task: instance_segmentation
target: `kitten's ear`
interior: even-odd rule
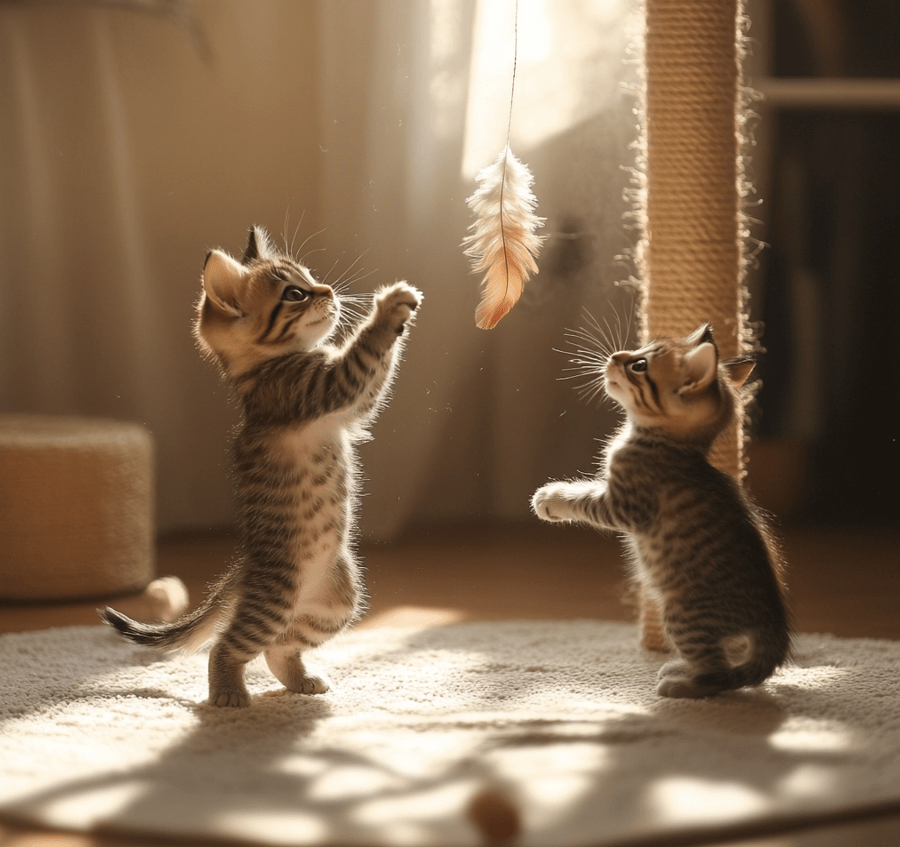
[[[688,336],[687,341],[695,346],[706,343],[716,346],[715,343],[712,325],[707,323],[700,327]]]
[[[219,250],[213,250],[208,254],[203,273],[203,284],[205,293],[214,306],[226,315],[232,317],[241,317],[243,313],[238,305],[239,300],[238,295],[243,287],[245,278],[249,272],[244,266],[225,253]]]
[[[705,388],[716,378],[718,363],[718,355],[715,345],[710,341],[706,341],[699,344],[685,354],[683,359],[684,371],[684,382],[679,393],[694,392]]]
[[[246,265],[257,259],[265,259],[272,258],[274,254],[274,249],[266,232],[262,227],[254,226],[249,230],[248,243],[242,260],[242,264]]]
[[[743,385],[749,377],[754,368],[756,363],[752,358],[746,357],[741,357],[724,361],[723,364],[731,382],[735,387],[739,387]]]

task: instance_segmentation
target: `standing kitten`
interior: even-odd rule
[[[351,545],[358,484],[354,443],[366,438],[366,428],[384,402],[404,344],[404,329],[421,300],[421,293],[401,281],[376,293],[372,310],[340,348],[324,343],[339,322],[341,304],[330,286],[317,283],[305,267],[274,249],[263,229],[253,228],[242,263],[215,249],[206,259],[195,330],[201,351],[217,362],[226,381],[234,387],[242,405],[243,421],[233,446],[241,546],[236,559],[199,608],[170,625],[140,625],[110,607],[100,612],[103,619],[132,641],[166,650],[193,649],[215,638],[209,660],[209,703],[220,706],[246,706],[250,701],[243,677],[246,663],[262,652],[270,670],[289,690],[309,694],[328,691],[327,681],[306,671],[300,654],[333,636],[359,617],[363,591],[361,576]]]
[[[578,521],[601,529],[625,532],[637,579],[644,596],[659,608],[663,633],[679,655],[661,667],[657,691],[661,696],[698,698],[765,681],[786,659],[791,639],[779,579],[780,561],[761,518],[737,482],[708,463],[708,454],[715,437],[735,420],[737,391],[754,367],[750,360],[721,361],[708,324],[684,339],[661,339],[634,351],[617,352],[607,358],[603,375],[605,392],[626,410],[627,420],[606,450],[596,478],[546,484],[535,493],[531,506],[544,521]]]

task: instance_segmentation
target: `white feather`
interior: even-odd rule
[[[544,238],[535,235],[535,230],[543,225],[544,219],[533,214],[537,201],[531,190],[533,177],[529,169],[516,158],[507,145],[494,164],[481,170],[476,178],[479,187],[466,201],[476,218],[463,242],[466,255],[472,258],[473,273],[484,272],[482,297],[475,314],[477,326],[483,329],[491,329],[506,315],[519,299],[525,282],[539,270],[535,261]]]

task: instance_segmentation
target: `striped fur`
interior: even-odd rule
[[[781,584],[782,560],[763,519],[740,484],[711,465],[707,455],[716,436],[734,420],[737,392],[754,366],[747,360],[720,362],[710,328],[704,327],[685,339],[663,339],[635,351],[618,352],[606,357],[602,370],[606,393],[624,408],[627,420],[604,452],[599,473],[593,478],[549,483],[538,490],[532,500],[533,510],[543,520],[576,522],[623,533],[640,592],[657,614],[667,646],[677,654],[660,669],[657,693],[670,697],[702,697],[764,681],[788,658],[791,632]]]
[[[313,695],[328,690],[327,680],[307,672],[301,654],[335,635],[362,614],[364,588],[353,548],[358,481],[355,447],[385,400],[404,344],[405,329],[421,300],[421,294],[403,281],[376,292],[373,308],[340,347],[326,343],[341,318],[341,302],[331,287],[316,282],[305,267],[272,247],[264,231],[254,227],[241,263],[218,250],[207,256],[195,330],[201,351],[216,362],[242,402],[243,421],[234,442],[234,465],[241,546],[231,566],[198,609],[172,624],[143,625],[109,608],[100,612],[104,620],[132,641],[165,650],[194,649],[213,639],[209,662],[209,703],[221,706],[244,706],[250,702],[243,678],[245,664],[262,652],[272,673],[290,690]]]

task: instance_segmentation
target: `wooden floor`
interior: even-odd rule
[[[417,532],[391,544],[362,544],[371,604],[362,627],[424,623],[440,624],[460,620],[590,618],[629,620],[631,611],[621,602],[623,575],[618,543],[585,529],[535,524],[497,527],[453,527]],[[798,632],[830,632],[843,637],[900,638],[900,527],[892,529],[797,528],[783,533],[794,619]],[[900,843],[899,813],[876,815],[739,843],[756,847],[874,847]],[[235,541],[226,534],[167,538],[159,543],[157,570],[160,575],[176,574],[185,581],[195,602],[202,596],[206,583],[225,566]],[[101,599],[71,603],[18,605],[0,604],[0,633],[84,624],[99,624],[95,610]],[[0,823],[0,847],[110,847],[129,844],[144,847],[165,843],[142,839],[132,840],[35,831]],[[147,604],[140,596],[101,598],[134,617],[149,617]]]

